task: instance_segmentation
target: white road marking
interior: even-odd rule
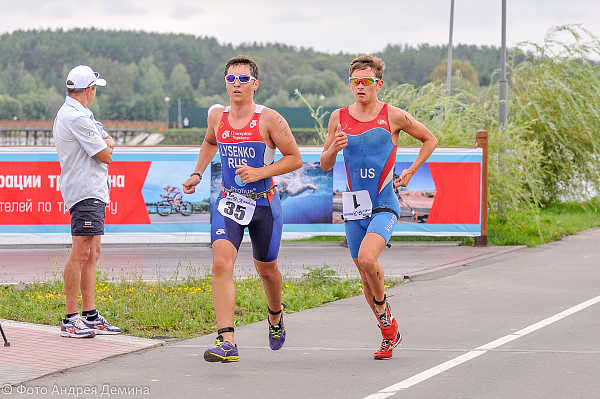
[[[432,368],[381,390],[363,399],[383,399],[388,397],[450,369],[477,357],[487,352],[516,339],[538,330],[564,318],[588,307],[600,302],[600,296],[591,299],[557,314],[532,325],[479,347],[467,353]]]

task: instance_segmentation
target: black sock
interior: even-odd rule
[[[92,309],[92,310],[82,312],[82,316],[86,318],[87,321],[91,321],[95,320],[98,316],[98,313],[96,309]]]
[[[64,323],[68,323],[70,318],[75,317],[73,316],[78,315],[77,311],[76,313],[68,314],[67,313],[63,321]]]

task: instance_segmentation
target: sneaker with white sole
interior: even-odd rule
[[[90,321],[82,317],[83,323],[86,325],[98,335],[108,335],[119,334],[123,331],[119,327],[112,325],[102,316],[98,314],[96,319]]]
[[[64,318],[61,324],[61,330],[60,335],[64,337],[81,338],[92,338],[95,336],[95,332],[88,325],[84,323],[82,318],[80,315],[76,315],[76,316],[69,319],[67,323],[65,323]]]

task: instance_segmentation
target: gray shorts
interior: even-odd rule
[[[71,221],[71,236],[93,236],[104,235],[105,203],[98,199],[88,198],[77,203],[70,209]]]

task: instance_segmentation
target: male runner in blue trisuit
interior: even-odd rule
[[[394,347],[398,345],[402,338],[386,298],[383,268],[378,258],[391,236],[401,209],[393,189],[393,177],[398,139],[401,130],[422,142],[422,147],[414,163],[397,178],[398,185],[405,187],[421,165],[427,160],[437,145],[437,139],[428,129],[403,110],[377,100],[377,94],[384,84],[382,78],[385,65],[378,57],[362,56],[353,60],[350,66],[350,86],[356,102],[349,106],[334,111],[331,115],[328,126],[328,135],[321,158],[321,168],[327,172],[335,165],[337,153],[342,150],[347,173],[348,192],[343,193],[343,210],[347,240],[351,255],[360,273],[364,286],[364,293],[367,301],[377,318],[383,339],[380,349],[373,354],[375,359],[391,358]]]
[[[221,193],[216,200],[212,215],[211,236],[213,255],[212,280],[212,293],[218,331],[216,346],[205,351],[204,360],[211,362],[231,362],[240,360],[234,338],[235,287],[233,280],[233,268],[246,226],[251,237],[255,267],[262,280],[268,302],[269,342],[272,350],[280,349],[285,340],[285,329],[282,316],[282,276],[276,264],[282,232],[283,218],[281,212],[281,204],[272,177],[290,172],[302,167],[302,157],[287,122],[276,111],[254,103],[253,96],[259,85],[259,67],[250,57],[238,56],[228,61],[225,68],[225,81],[231,104],[227,107],[216,107],[208,114],[208,127],[195,170],[183,185],[185,194],[192,194],[202,175],[218,150],[220,154],[222,173]],[[274,162],[276,148],[284,157]]]

